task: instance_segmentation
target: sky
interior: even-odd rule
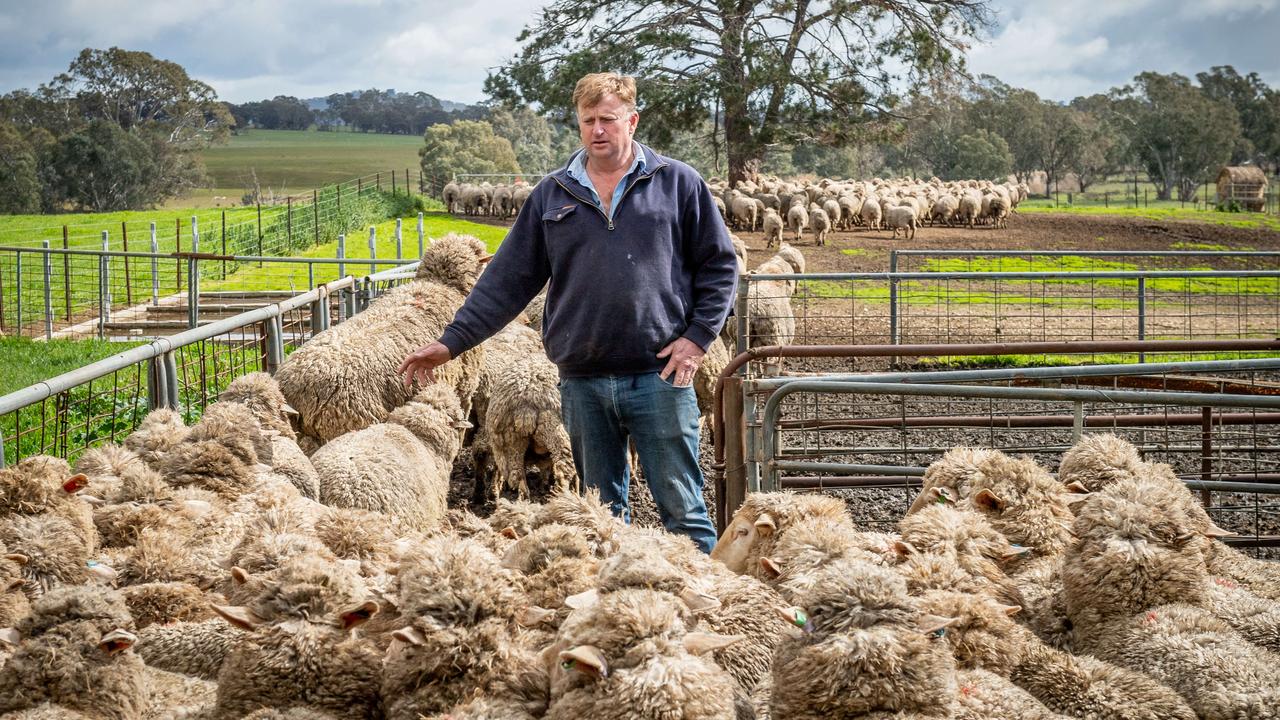
[[[64,71],[81,49],[117,46],[180,63],[191,75],[211,85],[223,100],[239,103],[283,94],[306,98],[371,87],[426,92],[446,100],[471,103],[484,99],[482,84],[487,72],[515,54],[519,30],[534,19],[541,4],[535,0],[490,0],[480,3],[451,0],[194,0],[0,0],[0,93],[37,86]],[[1271,86],[1280,88],[1280,0],[991,0],[997,25],[967,53],[969,68],[1061,102],[1124,84],[1140,71],[1178,72],[1190,77],[1214,65],[1231,64],[1242,73],[1256,71]]]

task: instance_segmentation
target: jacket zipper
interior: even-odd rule
[[[613,220],[594,202],[585,200],[579,196],[562,183],[559,178],[553,175],[553,180],[568,194],[583,203],[590,205],[598,211],[606,222],[608,230],[612,231],[616,228]],[[619,206],[632,189],[642,180],[650,179],[659,170],[668,165],[667,163],[662,163],[656,167],[648,174],[639,176],[633,180],[629,186],[625,189],[618,201]],[[616,213],[616,206],[613,208]]]

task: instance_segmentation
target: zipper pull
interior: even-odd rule
[[[608,230],[612,231],[613,229],[614,231],[614,224],[611,218],[608,222]]]

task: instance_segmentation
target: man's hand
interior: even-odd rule
[[[409,387],[416,378],[421,384],[435,383],[433,369],[452,359],[451,353],[446,346],[439,342],[433,342],[420,348],[407,356],[398,369],[398,374],[402,375],[405,387]]]
[[[691,385],[695,374],[701,363],[705,352],[696,344],[686,338],[682,337],[665,346],[656,356],[660,358],[669,357],[668,363],[660,374],[660,378],[665,380],[674,372],[673,385],[677,387],[687,387]]]

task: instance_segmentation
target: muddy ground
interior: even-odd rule
[[[801,248],[806,258],[808,272],[887,272],[890,249],[979,250],[1166,250],[1220,249],[1265,251],[1280,250],[1280,232],[1257,229],[1242,229],[1190,222],[1161,222],[1140,218],[1036,213],[1013,215],[1006,229],[929,227],[919,228],[914,239],[892,238],[890,232],[859,229],[832,232],[824,246],[816,246],[811,233],[797,243],[788,232],[784,238]],[[904,511],[913,493],[902,490],[842,491],[855,515],[864,522],[890,522]],[[470,458],[465,451],[455,467],[450,506],[464,506],[486,515],[490,507],[470,507],[474,475]],[[660,523],[651,497],[641,478],[632,482],[633,521],[654,527]],[[735,232],[748,246],[748,267],[754,267],[774,253],[765,247],[762,232]],[[702,465],[708,479],[705,494],[709,507],[715,507],[711,477],[712,449],[705,430],[702,445]],[[823,323],[823,334],[830,334],[834,343],[849,323],[844,321]],[[1174,258],[1160,258],[1150,266],[1176,270],[1183,263]],[[1272,269],[1280,266],[1280,262],[1266,260],[1249,263],[1248,269]],[[881,333],[883,328],[846,328],[850,333]],[[788,370],[807,371],[821,368],[793,364]],[[1271,524],[1263,532],[1280,532],[1280,521]],[[1027,436],[1025,442],[1030,446],[1045,439]],[[1221,264],[1221,269],[1243,269],[1240,264]],[[531,475],[531,484],[537,494],[540,483]],[[807,309],[821,316],[821,305]],[[479,221],[500,224],[495,220],[486,218]]]

